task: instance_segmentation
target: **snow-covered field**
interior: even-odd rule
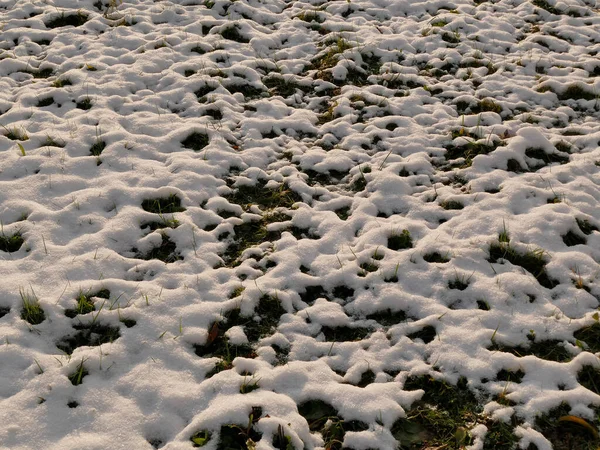
[[[600,287],[600,5],[594,0],[407,1],[403,0],[284,1],[278,0],[0,0],[0,448],[15,449],[295,449],[467,448],[472,449],[597,449],[600,403],[600,327],[598,313]]]

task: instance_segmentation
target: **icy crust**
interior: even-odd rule
[[[438,384],[474,396],[479,413],[464,423],[468,448],[566,448],[558,433],[538,419],[557,408],[597,426],[600,393],[590,377],[598,377],[599,223],[600,6],[595,1],[293,1],[87,1],[20,2],[0,0],[0,271],[2,278],[0,317],[0,447],[19,449],[193,448],[220,449],[229,425],[241,426],[259,449],[385,449],[441,443],[430,434],[409,437],[399,426],[414,419],[419,408],[446,409],[444,404],[426,405]],[[505,425],[511,440],[503,447],[492,438]]]

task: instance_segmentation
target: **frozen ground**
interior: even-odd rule
[[[153,1],[0,0],[0,281],[0,447],[14,449],[186,449],[190,448],[327,449],[459,448],[482,449],[595,449],[598,445],[599,379],[600,217],[600,5],[593,0],[408,1],[396,0],[307,1],[209,0]]]

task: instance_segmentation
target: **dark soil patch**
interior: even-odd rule
[[[141,206],[145,211],[157,214],[166,214],[186,211],[181,205],[181,199],[175,194],[171,194],[170,196],[143,200]]]
[[[93,323],[80,323],[72,326],[77,332],[66,336],[56,343],[57,348],[69,355],[77,348],[84,346],[97,346],[114,341],[120,337],[120,331],[118,327],[92,322]]]
[[[191,149],[195,151],[200,151],[203,149],[209,144],[210,140],[207,134],[196,132],[194,132],[181,142],[184,148]]]
[[[200,100],[204,100],[208,94],[216,90],[216,86],[211,86],[207,84],[202,87],[195,92],[196,97]]]
[[[446,263],[450,261],[450,259],[443,255],[438,252],[431,252],[433,253],[428,253],[423,256],[423,258],[426,262],[431,263]]]
[[[371,332],[369,328],[345,326],[332,327],[326,326],[322,326],[321,331],[324,335],[327,341],[334,342],[341,342],[356,341],[361,340],[367,337]]]
[[[136,254],[136,258],[147,260],[158,259],[166,263],[172,263],[179,260],[182,260],[183,258],[177,250],[176,244],[170,240],[166,233],[162,232],[161,235],[162,241],[159,246],[155,247],[145,254],[139,253]]]
[[[384,327],[392,326],[406,321],[408,317],[404,310],[393,311],[390,309],[378,312],[367,315],[366,318],[370,320],[374,320]]]
[[[406,336],[412,340],[420,339],[426,344],[427,344],[434,340],[437,334],[435,327],[428,325],[419,330]]]
[[[0,309],[0,318],[4,317],[5,316],[10,312],[11,308],[9,307],[1,306]]]
[[[353,297],[355,293],[354,289],[341,285],[343,286],[338,286],[333,289],[332,292],[333,297],[336,298],[340,299],[346,302],[347,302]]]
[[[46,27],[51,29],[60,27],[69,26],[78,27],[84,24],[88,21],[88,16],[82,13],[72,14],[67,15],[63,13],[58,16],[52,19],[45,23]]]
[[[505,381],[509,382],[520,383],[525,374],[522,370],[513,371],[511,370],[502,369],[502,370],[498,372],[496,376],[496,380],[501,381]]]
[[[239,28],[235,26],[231,26],[223,30],[221,34],[225,39],[234,41],[240,43],[248,43],[251,41],[241,34]]]
[[[375,382],[376,376],[374,372],[372,370],[368,369],[367,371],[363,372],[357,386],[363,388],[374,382]]]
[[[570,247],[572,246],[581,245],[585,245],[587,242],[586,238],[581,236],[572,230],[569,230],[566,234],[561,236],[562,239],[565,244],[566,245]]]
[[[52,97],[48,97],[39,100],[36,106],[39,107],[46,107],[52,105],[54,102],[54,98]]]
[[[315,301],[319,298],[324,298],[329,299],[328,293],[324,290],[322,286],[306,286],[304,292],[299,295],[302,301],[310,305],[314,304]]]
[[[580,229],[585,235],[589,235],[593,233],[594,231],[598,231],[598,228],[594,225],[590,223],[587,219],[583,219],[577,218],[576,220],[577,224]]]

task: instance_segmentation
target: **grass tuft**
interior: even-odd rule
[[[221,256],[226,266],[231,267],[235,267],[242,263],[242,255],[245,250],[258,245],[264,242],[279,240],[282,231],[267,231],[267,224],[290,220],[287,215],[278,213],[266,214],[258,221],[246,222],[240,225],[234,226],[234,236],[225,251]]]
[[[544,250],[540,249],[529,250],[524,253],[519,252],[508,243],[499,242],[495,242],[490,245],[489,250],[490,256],[487,260],[492,263],[496,263],[501,259],[506,260],[513,264],[521,267],[531,273],[542,286],[546,288],[551,289],[557,286],[559,282],[549,277],[545,269],[547,262],[545,257],[546,253]]]
[[[57,88],[61,88],[65,86],[69,86],[73,84],[69,78],[57,78],[52,84],[53,87]]]
[[[253,426],[253,424],[247,425],[230,424],[228,425],[221,426],[219,439],[219,443],[217,447],[218,450],[223,450],[238,449],[243,450],[253,448],[255,448],[256,443],[261,439],[262,433],[256,430]]]
[[[32,289],[30,294],[23,289],[20,289],[19,293],[22,301],[21,318],[26,321],[32,325],[37,325],[43,322],[46,318],[45,313],[40,304],[39,300],[37,296]]]
[[[102,140],[98,140],[91,146],[90,151],[90,155],[92,156],[96,156],[96,157],[100,156],[102,152],[105,148],[106,147],[106,143]]]
[[[567,402],[562,404],[546,413],[536,418],[535,423],[535,428],[543,434],[550,442],[554,450],[596,450],[599,444],[598,435],[596,430],[598,425],[598,418],[592,426],[584,419],[571,414],[571,407]],[[587,426],[582,425],[583,422]]]
[[[507,423],[499,421],[490,423],[487,423],[488,430],[485,436],[483,446],[483,450],[511,450],[516,448],[516,445],[519,439],[514,433],[514,423]]]
[[[479,142],[479,137],[472,133],[466,132],[464,139],[466,142],[460,145],[449,144],[444,147],[446,150],[445,159],[450,162],[450,167],[462,168],[466,168],[471,166],[474,158],[479,155],[485,155],[490,153],[500,146],[506,145],[506,142],[502,140],[491,140],[489,139],[484,142]],[[452,137],[453,139],[460,136],[458,133],[464,129],[452,132]]]
[[[17,232],[11,235],[6,235],[2,230],[0,233],[0,251],[11,253],[18,251],[21,247],[24,242],[24,240],[20,232]]]
[[[280,450],[294,450],[294,448],[291,437],[285,434],[284,429],[282,425],[278,425],[277,431],[273,436],[272,444],[275,449]]]
[[[579,330],[574,333],[574,338],[578,341],[582,343],[585,349],[593,353],[597,353],[600,352],[600,322],[595,322],[594,324],[583,328]]]
[[[566,88],[563,92],[557,94],[558,98],[562,101],[570,99],[575,100],[594,100],[598,98],[597,94],[588,90],[583,87],[588,85],[583,85],[579,83],[573,83]]]
[[[295,16],[299,19],[305,22],[312,23],[310,22],[322,23],[326,20],[323,17],[319,15],[318,11],[308,10],[306,10]]]
[[[410,233],[406,228],[399,234],[392,233],[392,234],[388,239],[387,247],[392,250],[398,251],[399,250],[413,248],[413,242]]]
[[[85,359],[82,358],[81,362],[79,364],[74,372],[70,375],[68,377],[71,382],[74,386],[80,385],[83,381],[83,378],[89,374],[87,370],[84,365]]]
[[[81,290],[77,299],[77,307],[75,311],[77,315],[81,314],[81,315],[89,313],[95,310],[94,304],[90,296],[85,295]]]
[[[585,365],[577,374],[577,380],[581,385],[590,390],[596,394],[600,395],[600,367],[595,367],[591,365]]]
[[[266,183],[264,180],[260,180],[253,186],[246,185],[240,186],[230,194],[224,196],[230,203],[234,203],[240,205],[245,209],[252,205],[256,205],[265,210],[273,209],[278,207],[291,208],[294,203],[302,201],[302,198],[294,191],[284,184],[275,189],[271,189],[265,188]]]
[[[490,307],[487,301],[481,299],[476,301],[477,306],[479,310],[488,311],[490,310]]]
[[[500,232],[498,236],[498,240],[500,243],[507,244],[510,242],[510,236],[504,220],[503,221],[503,228],[501,232]]]
[[[14,140],[25,141],[29,139],[29,137],[26,131],[23,127],[19,128],[20,127],[14,126],[12,129],[2,126],[4,128],[5,132],[4,136],[11,140]]]
[[[70,318],[74,318],[78,315],[82,315],[87,314],[95,310],[94,302],[91,298],[102,298],[106,300],[110,298],[110,291],[106,289],[103,289],[94,294],[86,293],[80,290],[76,300],[78,306],[74,309],[69,309],[65,310],[65,315]]]
[[[454,278],[450,280],[449,279],[448,285],[449,289],[454,289],[462,291],[466,289],[469,285],[469,281],[470,277],[468,277],[465,275],[458,275],[458,273],[456,273]]]
[[[242,394],[246,394],[251,392],[260,388],[259,384],[258,384],[260,379],[259,379],[254,376],[252,376],[249,380],[246,375],[243,382],[240,386],[239,392]]]
[[[311,64],[311,67],[321,71],[334,67],[337,63],[341,54],[345,51],[352,48],[351,44],[343,38],[339,37],[322,55],[314,59]]]
[[[238,307],[229,311],[225,316],[225,321],[217,321],[213,323],[208,331],[206,343],[202,345],[194,344],[194,351],[199,357],[212,356],[220,357],[222,359],[207,377],[232,367],[231,363],[235,357],[254,358],[256,354],[251,345],[255,344],[262,338],[272,333],[277,326],[281,316],[287,312],[281,305],[278,299],[272,296],[264,295],[259,301],[254,313],[261,321],[257,321],[251,316],[242,316]],[[250,344],[234,345],[229,344],[226,334],[227,330],[235,326],[242,326]]]
[[[141,228],[148,228],[152,231],[157,231],[155,230],[166,228],[170,228],[174,229],[178,227],[180,223],[174,216],[168,217],[162,214],[159,214],[160,221],[154,221],[146,222],[141,225]]]
[[[288,97],[295,94],[298,90],[303,91],[303,87],[299,84],[289,80],[284,79],[281,75],[270,75],[269,77],[262,80],[263,84],[268,88],[273,95],[280,95],[283,97]]]
[[[427,375],[417,377],[411,377],[405,383],[403,389],[408,390],[424,389],[424,394],[420,401],[407,412],[407,417],[396,421],[392,427],[392,434],[399,442],[401,448],[461,448],[472,443],[467,430],[478,421],[478,416],[482,409],[475,396],[468,388],[465,379],[461,378],[455,386]]]
[[[41,143],[42,146],[53,147],[63,148],[66,146],[66,142],[63,140],[58,139],[54,138],[49,135],[48,135],[45,140]]]
[[[87,110],[91,109],[93,105],[92,101],[90,97],[85,97],[84,99],[76,103],[76,106],[78,109]]]
[[[363,271],[360,275],[365,277],[367,273],[375,272],[380,268],[373,262],[368,261],[359,265],[360,269]]]
[[[464,206],[461,202],[454,200],[445,200],[440,203],[441,207],[447,210],[460,210],[464,208]]]

